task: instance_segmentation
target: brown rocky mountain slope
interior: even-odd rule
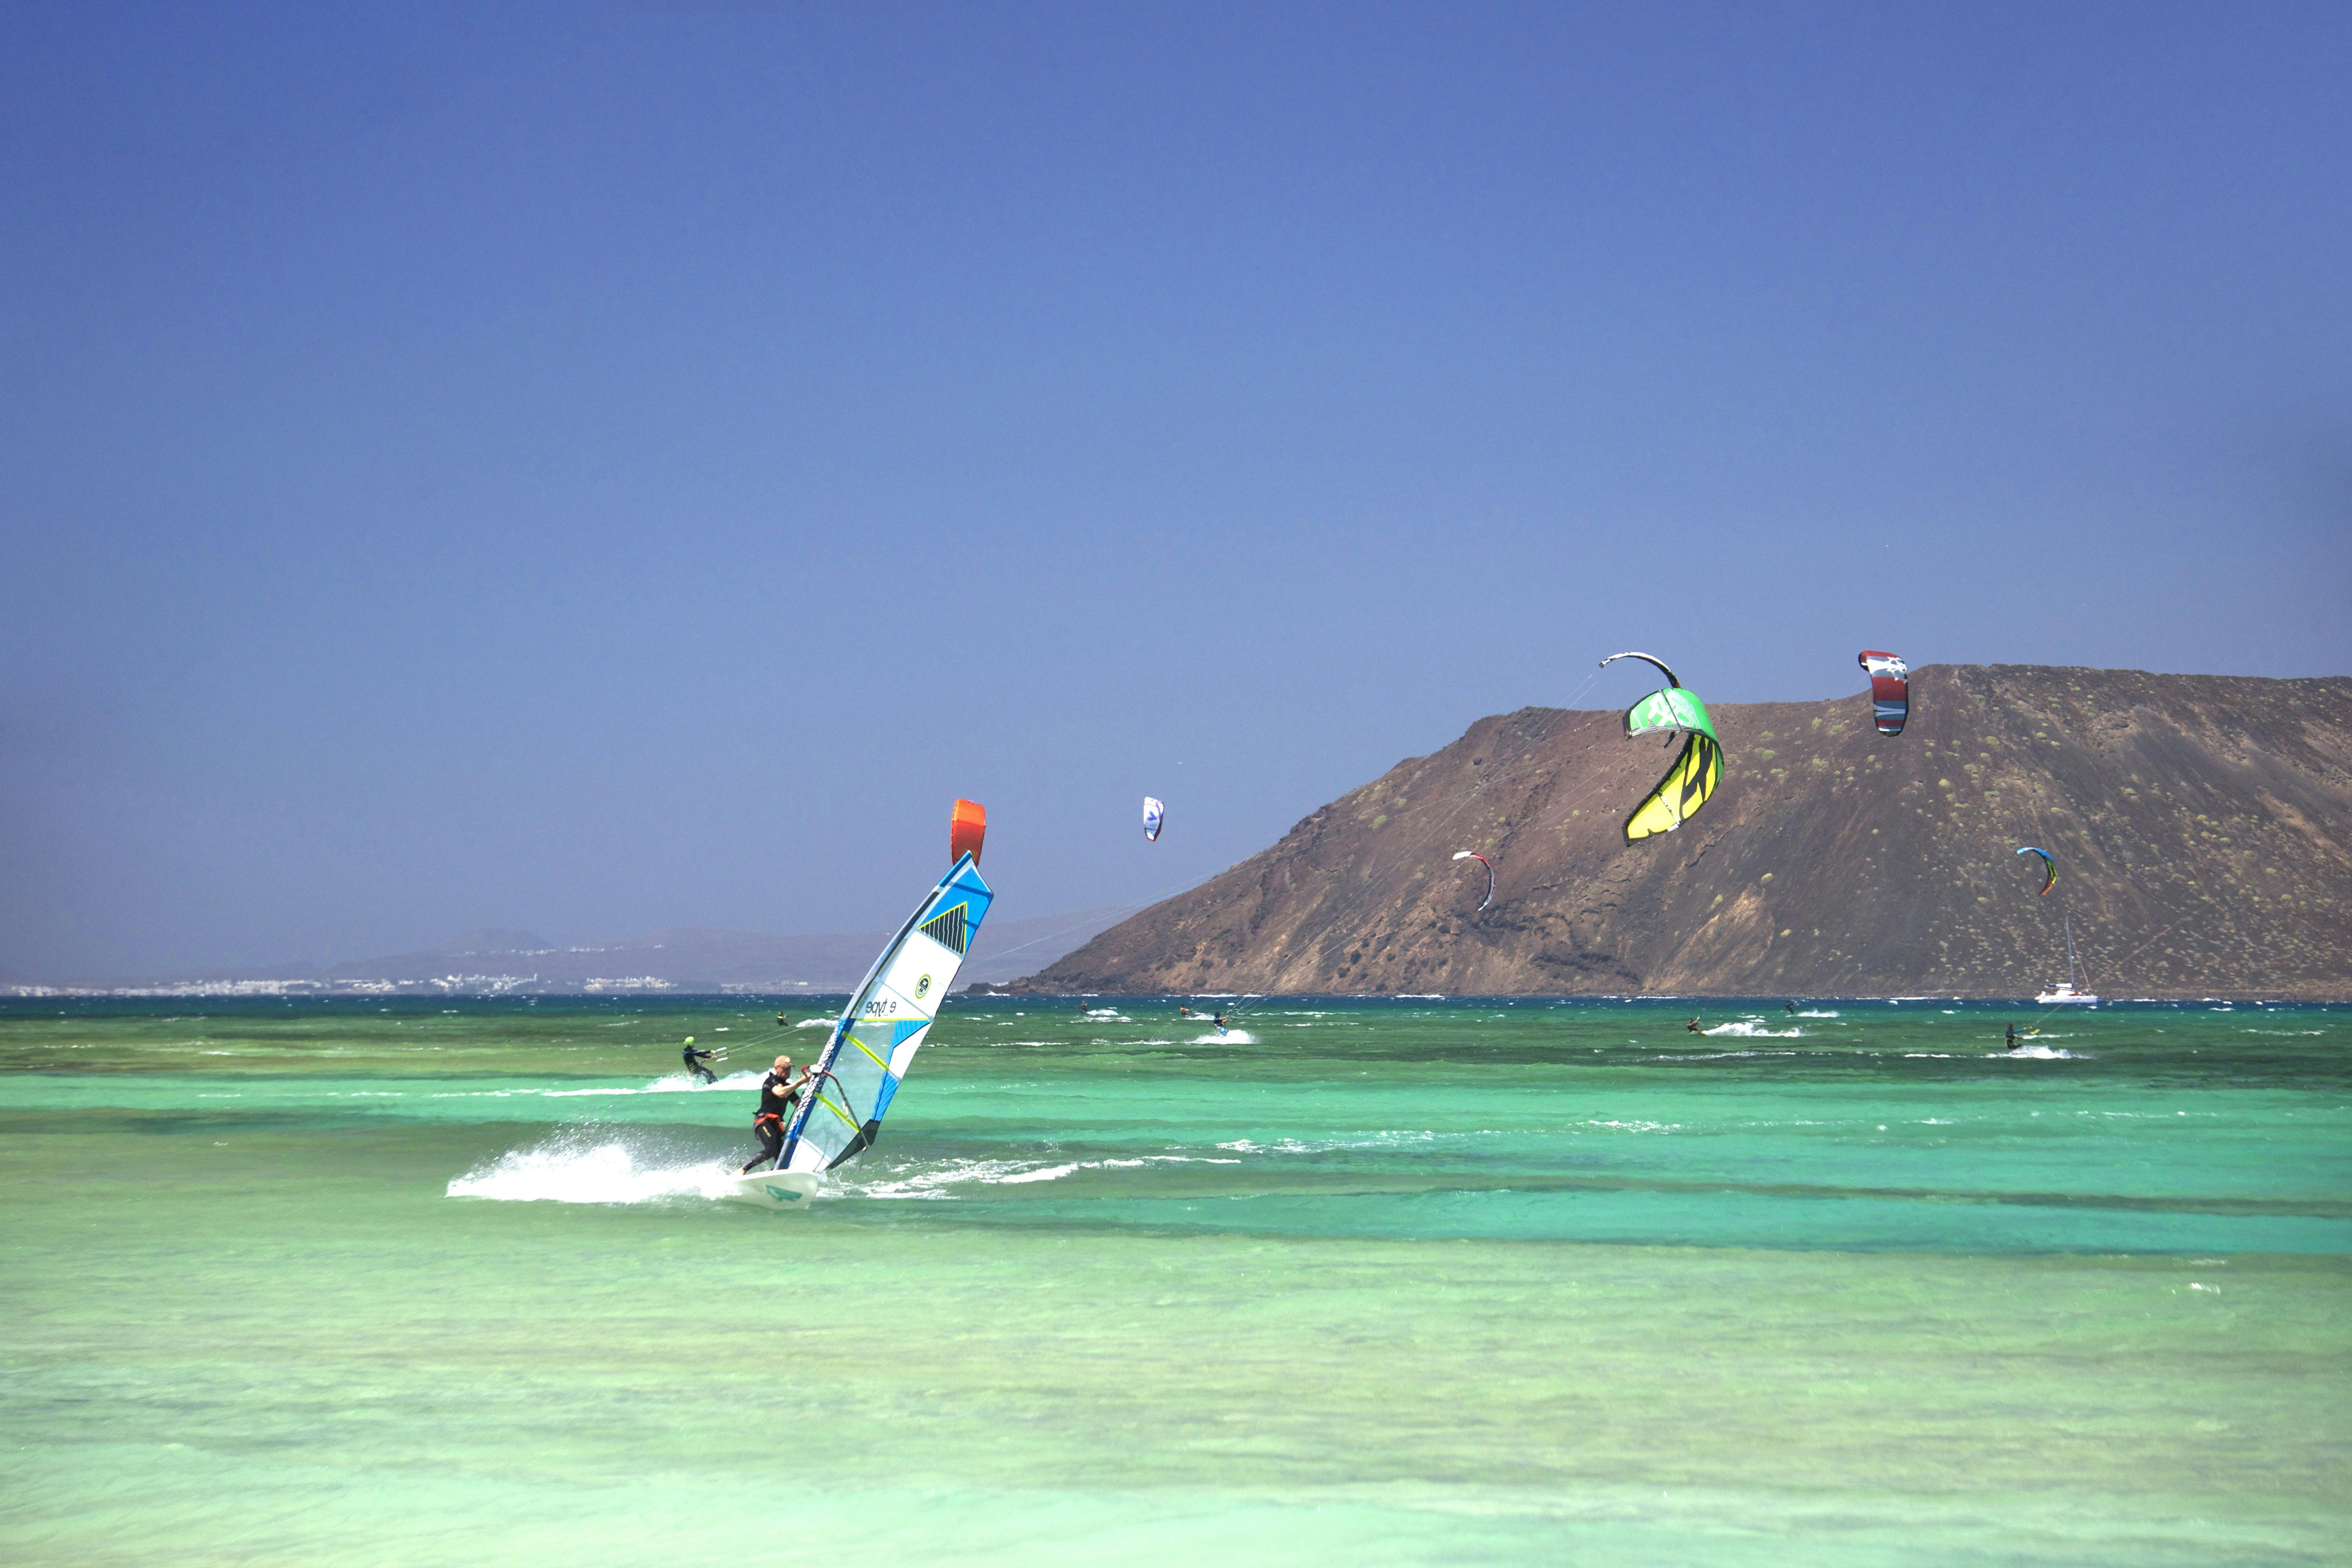
[[[2111,996],[2352,997],[2352,679],[2280,680],[2018,666],[1944,666],[1916,671],[1906,734],[1878,737],[1866,693],[1815,703],[1723,704],[1712,710],[1730,762],[1716,797],[1679,832],[1626,846],[1621,822],[1670,760],[1656,740],[1625,740],[1616,713],[1532,709],[1481,721],[1443,752],[1410,760],[1303,820],[1274,847],[1109,931],[1021,984],[1031,991],[1706,994],[1738,995],[2027,994],[2066,973],[2062,915],[2070,911],[2087,985]],[[2058,888],[2039,898],[2038,861],[2012,850],[2040,844],[2058,858]],[[1465,847],[1494,858],[1498,889],[1483,913],[1484,871],[1448,857]]]

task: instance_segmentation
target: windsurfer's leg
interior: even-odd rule
[[[742,1173],[747,1173],[764,1163],[772,1166],[781,1149],[782,1139],[780,1131],[772,1132],[770,1125],[764,1121],[754,1124],[754,1131],[761,1145],[761,1152],[741,1167]]]

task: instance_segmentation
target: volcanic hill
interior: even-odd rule
[[[1616,714],[1534,708],[1480,721],[1444,751],[1407,761],[1303,820],[1269,850],[1109,930],[1015,987],[1033,992],[1193,992],[2021,996],[2067,975],[2063,916],[2070,912],[2085,987],[2110,996],[2352,997],[2352,680],[2204,677],[2026,666],[1937,666],[1914,673],[1906,732],[1879,737],[1867,693],[1814,703],[1724,704],[1711,710],[1730,762],[1714,799],[1679,831],[1627,846],[1622,820],[1668,766],[1656,739],[1626,740]],[[1497,870],[1494,903],[1480,912],[1484,870],[1449,857],[1465,847],[1487,854]],[[2031,843],[2057,858],[2057,888],[2040,897],[2040,861],[2013,852]]]

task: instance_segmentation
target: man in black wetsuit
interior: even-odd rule
[[[699,1049],[695,1047],[693,1037],[687,1037],[682,1048],[682,1059],[689,1075],[698,1077],[705,1084],[716,1083],[715,1074],[705,1064],[715,1058],[715,1051]]]
[[[783,1141],[808,1076],[804,1073],[796,1081],[792,1075],[793,1060],[788,1055],[777,1057],[772,1069],[762,1080],[752,1128],[761,1142],[761,1152],[741,1167],[742,1174],[764,1164],[772,1168],[782,1152]]]

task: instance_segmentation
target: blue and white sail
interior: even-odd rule
[[[815,1174],[844,1163],[875,1142],[883,1119],[948,992],[994,897],[967,852],[917,908],[874,963],[839,1019],[812,1071],[812,1085],[786,1137],[778,1169]]]

